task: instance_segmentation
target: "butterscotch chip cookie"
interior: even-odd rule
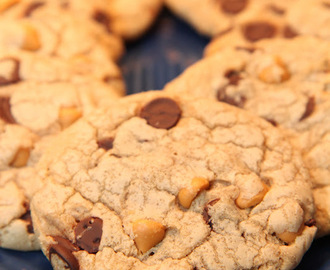
[[[3,86],[15,85],[22,82],[34,81],[51,83],[54,82],[73,82],[88,78],[87,80],[94,80],[106,83],[113,91],[119,95],[124,95],[125,91],[125,86],[123,81],[121,72],[116,64],[111,61],[106,61],[102,63],[94,61],[90,58],[82,56],[65,59],[54,56],[50,56],[37,54],[20,50],[5,50],[0,52],[0,92],[4,92]]]
[[[69,58],[81,56],[89,57],[102,63],[106,61],[116,60],[122,55],[124,50],[122,40],[115,35],[109,33],[95,22],[76,16],[70,12],[54,6],[49,7],[46,5],[30,11],[27,16],[26,12],[21,16],[6,16],[0,19],[0,47],[5,48],[16,48],[43,54],[54,55],[64,58]]]
[[[37,166],[39,173],[45,175],[46,187],[34,196],[31,206],[31,211],[35,229],[40,236],[42,249],[55,269],[114,269],[229,269],[254,268],[291,269],[297,264],[313,239],[316,229],[313,223],[314,208],[308,174],[299,155],[280,131],[267,122],[245,111],[209,99],[191,98],[163,92],[150,92],[126,97],[107,108],[102,108],[81,119],[60,134],[46,151]]]
[[[251,51],[244,48],[229,48],[201,61],[190,68],[178,78],[171,82],[165,87],[165,91],[211,98],[251,111],[267,120],[275,126],[284,127],[292,138],[292,142],[299,148],[304,157],[306,165],[310,170],[315,190],[329,185],[330,173],[329,145],[330,119],[330,78],[329,74],[330,42],[307,36],[288,40],[282,39],[263,41],[258,42]],[[319,214],[320,219],[316,218],[319,229],[319,235],[329,233],[329,219],[323,217]],[[327,203],[317,199],[317,209],[323,209],[322,213],[327,212]]]
[[[258,0],[240,1],[231,0],[222,2],[247,2],[246,12],[242,11],[238,16],[235,16],[234,22],[231,28],[221,33],[212,40],[210,44],[206,47],[205,54],[209,55],[219,50],[228,46],[247,47],[253,46],[255,42],[263,39],[276,38],[285,38],[290,39],[300,35],[311,35],[323,39],[330,40],[330,9],[330,1],[326,0],[313,0],[301,1],[297,0],[283,1],[268,1]]]
[[[0,98],[0,152],[1,150],[0,164],[0,247],[18,250],[35,250],[40,249],[39,242],[34,232],[33,225],[30,213],[30,201],[35,192],[42,187],[42,181],[34,169],[34,165],[40,157],[45,146],[50,141],[50,137],[42,139],[28,129],[14,123],[14,120],[5,108],[5,101]]]
[[[17,4],[12,6],[4,11],[5,16],[12,17],[22,16],[26,15],[30,16],[39,10],[49,8],[60,8],[63,10],[67,10],[77,16],[98,23],[110,34],[115,34],[125,39],[134,39],[140,36],[148,29],[155,19],[162,8],[163,0],[138,0],[134,1],[124,0],[97,0],[93,1],[85,0],[38,0],[20,0]]]

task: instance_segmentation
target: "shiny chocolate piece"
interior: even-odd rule
[[[10,97],[0,97],[0,118],[6,122],[7,123],[11,124],[15,124],[16,122],[16,121],[13,116],[11,112],[11,110]]]
[[[99,218],[95,217],[89,217],[80,221],[77,225],[75,229],[75,235],[76,243],[81,249],[85,250],[90,253],[96,253],[98,252],[101,239],[103,231],[102,228],[103,224],[103,220]]]
[[[114,138],[110,137],[109,138],[105,138],[97,141],[98,147],[101,148],[106,149],[104,150],[109,150],[113,148],[113,146]]]
[[[225,72],[224,76],[229,80],[229,84],[232,85],[233,85],[237,86],[239,83],[239,81],[243,78],[240,76],[240,72],[235,70],[229,70]]]
[[[156,128],[163,129],[169,129],[175,126],[179,120],[181,116],[181,110],[177,103],[173,100],[169,98],[158,98],[153,100],[143,107],[140,113],[139,117],[146,119],[148,124]]]
[[[20,63],[19,60],[9,57],[8,58],[4,58],[0,59],[0,66],[3,64],[7,65],[8,63],[12,65],[11,70],[11,72],[7,75],[5,76],[0,73],[0,87],[19,82],[21,80],[19,76]],[[0,71],[1,73],[1,68]]]
[[[301,117],[299,121],[302,121],[307,118],[314,112],[315,108],[315,98],[313,97],[309,97],[308,101],[306,105],[306,108],[304,113]]]
[[[304,225],[309,227],[316,226],[316,220],[314,219],[310,219],[304,223]]]
[[[283,35],[284,37],[289,39],[298,36],[298,34],[293,28],[288,25],[284,27],[283,31]]]
[[[51,263],[52,261],[52,255],[56,255],[67,264],[68,269],[73,270],[79,270],[80,267],[77,259],[73,254],[74,251],[78,251],[79,249],[69,241],[69,240],[59,236],[56,236],[52,238],[58,243],[56,244],[52,244],[49,249],[49,259]]]
[[[27,224],[27,229],[28,233],[33,234],[34,232],[32,221],[31,215],[30,208],[28,203],[24,203],[24,207],[26,208],[26,212],[20,217],[20,219],[25,221]]]
[[[35,11],[39,8],[45,5],[45,3],[40,1],[35,1],[37,2],[32,2],[26,9],[23,15],[25,17],[30,17],[33,13]]]
[[[243,33],[245,37],[248,41],[255,42],[262,39],[275,37],[276,31],[276,27],[268,22],[264,21],[258,21],[256,22],[252,22],[247,24],[243,26]]]
[[[226,89],[228,85],[226,85],[218,90],[217,95],[217,100],[223,102],[224,102],[231,105],[241,108],[243,107],[246,101],[246,97],[242,96],[240,96],[236,99],[227,95],[226,90],[228,89]]]
[[[248,3],[248,0],[220,0],[221,7],[223,11],[224,12],[230,14],[237,14],[244,10],[246,7]]]
[[[285,14],[285,10],[279,7],[274,4],[269,4],[271,5],[268,5],[269,10],[270,10],[274,13],[278,15],[283,15]]]
[[[202,213],[204,221],[209,225],[211,229],[213,229],[213,225],[212,221],[210,221],[211,216],[209,215],[208,211],[210,206],[212,206],[216,204],[220,199],[215,199],[211,201],[206,204],[203,210],[203,213]]]
[[[110,20],[111,22],[109,15],[103,11],[99,10],[97,10],[93,15],[93,19],[98,23],[102,25],[109,33],[111,32],[110,25]]]

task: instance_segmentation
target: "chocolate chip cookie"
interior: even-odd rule
[[[314,224],[314,209],[308,172],[304,167],[300,156],[281,132],[266,121],[247,112],[221,102],[155,91],[125,97],[108,108],[101,108],[78,121],[60,134],[46,151],[37,166],[39,172],[45,176],[46,186],[35,195],[31,204],[32,219],[44,252],[55,269],[111,269],[115,267],[119,269],[249,269],[256,268],[291,269],[298,263],[311,242],[316,231]]]
[[[95,61],[97,60],[102,63],[106,61],[115,60],[122,56],[124,49],[123,44],[121,39],[115,35],[108,33],[95,22],[76,16],[68,11],[53,7],[36,9],[30,16],[3,18],[0,19],[0,47],[7,49],[11,47],[48,55],[55,55],[64,58],[70,58],[82,56],[91,58]]]
[[[329,145],[330,119],[330,75],[330,42],[313,37],[301,36],[291,40],[283,39],[266,40],[258,42],[253,48],[238,47],[225,49],[215,55],[203,60],[191,67],[178,78],[171,82],[165,87],[165,91],[195,95],[199,97],[207,97],[227,103],[253,112],[276,126],[286,129],[294,144],[299,148],[303,155],[307,166],[310,170],[315,189],[329,186],[330,173]],[[328,203],[315,200],[322,203],[316,206],[321,209],[320,213],[327,213],[327,218],[322,214],[317,222],[319,229],[319,235],[329,233],[329,208],[325,207]]]
[[[4,16],[13,17],[28,15],[29,16],[42,9],[49,8],[47,9],[60,8],[66,10],[74,14],[75,17],[80,17],[99,24],[110,34],[114,34],[128,40],[140,37],[150,26],[154,21],[162,7],[163,1],[161,0],[137,0],[133,1],[127,0],[95,0],[91,2],[90,0],[37,0],[20,0],[16,1],[12,1],[11,5],[7,4],[7,8],[2,8]]]
[[[246,12],[236,17],[232,27],[214,37],[210,44],[206,47],[205,54],[209,55],[227,46],[248,47],[252,46],[255,42],[263,39],[276,38],[283,38],[290,39],[300,35],[311,35],[323,39],[330,40],[330,9],[330,1],[326,0],[313,0],[301,1],[297,0],[283,1],[260,1],[256,0],[244,1],[235,1],[231,0],[223,2],[245,2],[250,6],[246,8]],[[252,5],[258,5],[255,7]]]

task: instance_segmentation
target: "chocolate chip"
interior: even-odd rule
[[[89,217],[80,221],[77,225],[75,229],[75,237],[77,245],[82,249],[85,250],[90,253],[94,253],[98,252],[103,230],[102,229],[103,224],[103,220],[99,218],[95,217]]]
[[[5,67],[4,71],[9,74],[4,75],[2,74],[0,74],[0,86],[3,86],[16,83],[20,81],[21,80],[19,76],[20,63],[19,60],[9,57],[7,58],[0,59],[0,67],[2,66],[6,66]],[[9,63],[10,67],[6,67]],[[8,71],[7,69],[9,68],[10,70]]]
[[[293,38],[297,36],[298,34],[293,28],[288,25],[286,25],[283,30],[283,35],[284,37],[290,39],[288,38]]]
[[[239,83],[239,81],[243,78],[240,76],[240,72],[235,70],[229,70],[225,72],[224,76],[229,80],[229,84],[232,85],[233,85],[237,86]]]
[[[323,6],[327,8],[330,8],[330,3],[326,2],[322,2]]]
[[[215,199],[211,201],[206,204],[203,210],[203,211],[202,215],[204,220],[211,228],[212,230],[213,228],[213,224],[210,220],[211,217],[208,212],[209,211],[209,207],[214,205],[221,199]]]
[[[277,127],[278,125],[278,124],[275,120],[267,118],[264,119],[273,125],[273,126]]]
[[[228,90],[226,89],[228,85],[219,89],[217,93],[217,97],[218,101],[224,102],[231,105],[241,108],[243,107],[246,101],[246,99],[244,96],[240,96],[235,99],[235,98],[228,96],[226,92]]]
[[[260,22],[252,22],[247,24],[243,26],[243,33],[246,39],[252,42],[255,42],[262,39],[274,37],[276,33],[276,27],[273,25],[267,22],[263,21],[258,21]]]
[[[33,234],[31,233],[35,233],[34,232],[32,221],[31,215],[30,208],[28,203],[24,203],[24,208],[25,206],[26,211],[20,218],[20,219],[25,221],[27,224],[27,229],[28,233]]]
[[[25,10],[25,11],[23,15],[25,17],[30,17],[34,11],[41,7],[45,5],[45,3],[43,2],[32,2]]]
[[[309,220],[305,222],[305,226],[311,227],[316,225],[316,220],[314,219],[309,219]]]
[[[181,110],[178,105],[175,101],[169,98],[158,98],[153,100],[143,107],[140,113],[139,117],[146,119],[148,124],[156,128],[163,129],[169,129],[175,126],[179,120],[181,116]]]
[[[113,148],[113,144],[114,138],[110,137],[109,138],[105,138],[97,141],[98,147],[101,148],[106,149],[104,150],[109,150]]]
[[[302,116],[299,121],[301,121],[305,119],[310,116],[313,112],[315,108],[315,98],[313,97],[309,97],[304,114]]]
[[[110,25],[110,18],[108,14],[100,10],[97,10],[93,15],[93,19],[98,23],[102,25],[107,31],[107,32],[111,32]]]
[[[49,259],[51,263],[52,261],[52,255],[55,254],[57,255],[66,263],[70,270],[79,270],[80,266],[78,261],[76,258],[73,254],[74,251],[78,251],[79,249],[75,246],[68,240],[64,238],[59,236],[56,236],[52,238],[58,243],[56,244],[52,244],[49,249]]]
[[[246,8],[247,4],[248,4],[248,0],[221,0],[221,7],[224,12],[230,14],[235,14],[239,13]]]
[[[0,97],[0,118],[6,122],[10,124],[15,124],[16,122],[16,121],[13,116],[11,112],[11,110],[10,97]]]
[[[268,8],[274,13],[278,15],[283,15],[285,14],[285,10],[273,4],[269,4],[271,5],[268,5]]]

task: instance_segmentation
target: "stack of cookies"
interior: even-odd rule
[[[124,41],[138,38],[153,21],[163,4],[161,0],[94,0],[1,0],[0,9],[0,247],[20,250],[42,250],[55,269],[88,270],[111,269],[132,270],[153,269],[195,270],[232,269],[294,269],[315,238],[330,234],[330,2],[326,0],[288,0],[284,1],[256,0],[165,0],[165,5],[195,27],[197,31],[213,38],[205,50],[205,57],[165,86],[164,91],[150,91],[125,97],[125,87],[116,63],[124,52]]]

